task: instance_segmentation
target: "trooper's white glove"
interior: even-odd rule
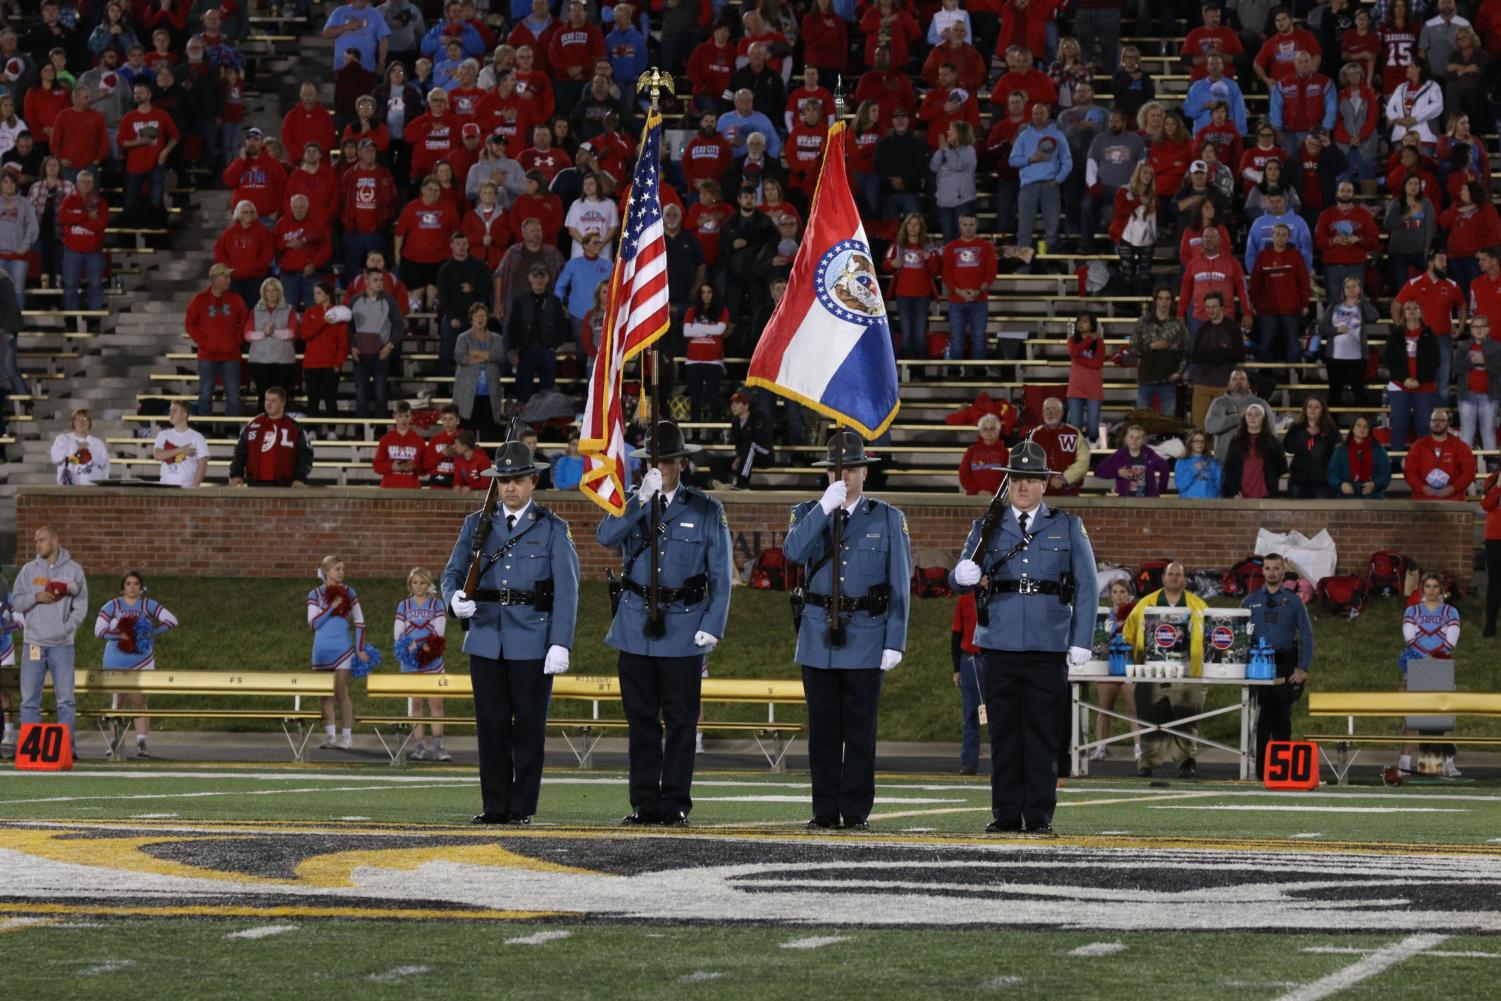
[[[1067,657],[1069,666],[1074,667],[1082,666],[1092,659],[1093,654],[1091,649],[1074,646],[1070,646]]]
[[[570,656],[568,648],[558,645],[552,645],[546,655],[544,666],[544,675],[558,675],[566,673],[569,668],[569,662]]]
[[[476,603],[468,598],[467,594],[462,589],[454,592],[450,602],[450,606],[455,615],[461,619],[467,619],[472,617],[477,609]]]
[[[645,473],[638,488],[637,499],[643,505],[650,503],[662,487],[662,476],[660,470],[656,468],[652,468]]]
[[[953,572],[954,579],[959,585],[967,587],[977,584],[981,577],[981,569],[976,561],[965,559],[959,561],[955,566]]]
[[[882,653],[880,664],[880,671],[887,672],[899,665],[903,658],[903,653],[899,651],[890,649],[885,649]]]
[[[825,515],[831,515],[846,503],[847,495],[847,487],[841,478],[828,486],[820,501],[820,507]]]
[[[711,652],[717,646],[718,638],[708,632],[700,630],[695,633],[694,640],[695,645],[701,649],[706,653]]]

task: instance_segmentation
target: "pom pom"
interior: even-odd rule
[[[143,656],[150,655],[153,649],[155,633],[154,624],[149,616],[143,615],[138,617],[134,625],[133,636],[137,653]]]
[[[395,651],[396,657],[403,673],[412,673],[421,671],[442,657],[445,647],[444,637],[433,635],[430,630],[424,628],[409,630],[397,641]]]
[[[62,580],[49,580],[46,585],[45,590],[59,600],[63,599],[69,595],[69,586],[67,582]]]
[[[118,629],[119,635],[116,639],[117,645],[121,652],[129,654],[134,654],[138,652],[137,647],[139,635],[137,627],[141,620],[140,616],[133,614],[128,614],[120,617]]]
[[[352,311],[346,306],[336,305],[327,309],[324,314],[325,321],[338,323],[349,322],[352,318]]]
[[[334,611],[336,615],[347,616],[352,607],[352,605],[347,588],[343,585],[331,584],[324,587],[326,607]]]
[[[362,661],[357,655],[353,661],[350,673],[353,678],[360,679],[366,677],[380,665],[381,657],[379,649],[372,644],[366,643],[362,649],[366,659]]]

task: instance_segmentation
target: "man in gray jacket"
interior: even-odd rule
[[[1275,415],[1272,406],[1251,391],[1248,375],[1244,369],[1236,368],[1231,373],[1225,394],[1212,401],[1206,414],[1204,422],[1205,431],[1214,437],[1214,456],[1223,465],[1231,442],[1241,425],[1245,410],[1252,404],[1259,404],[1270,418]]]
[[[400,346],[405,330],[405,322],[395,298],[384,287],[385,274],[374,268],[366,268],[364,292],[350,300],[352,353],[355,365],[356,417],[366,419],[372,396],[376,418],[387,418],[387,393],[390,356]]]
[[[88,592],[84,571],[59,544],[54,529],[46,525],[35,530],[36,558],[21,568],[17,576],[11,602],[13,613],[21,619],[24,627],[21,663],[21,724],[41,722],[41,699],[46,674],[50,669],[55,693],[57,720],[70,728],[76,746],[76,717],[74,695],[75,634],[88,611]]]

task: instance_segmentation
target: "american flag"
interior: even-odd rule
[[[644,351],[668,330],[669,321],[667,265],[659,186],[662,117],[653,110],[645,126],[609,288],[606,317],[591,379],[581,435],[580,451],[585,455],[585,469],[579,489],[607,511],[617,515],[624,512],[626,453],[621,395],[622,375],[625,364]]]

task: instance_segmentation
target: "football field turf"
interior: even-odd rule
[[[1501,791],[1473,782],[1272,794],[1248,784],[1077,780],[1061,792],[1057,840],[986,836],[986,781],[909,774],[881,776],[870,833],[806,832],[807,776],[743,772],[700,772],[691,827],[680,830],[619,829],[626,789],[620,773],[551,769],[535,825],[477,829],[466,822],[478,803],[473,770],[450,768],[83,765],[68,775],[5,775],[0,784],[0,983],[16,998],[545,998],[925,998],[971,997],[1316,999],[1321,998],[1493,998],[1501,963]]]

